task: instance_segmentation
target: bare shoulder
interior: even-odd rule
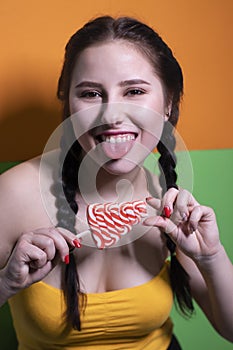
[[[0,177],[0,220],[1,224],[0,233],[1,240],[0,253],[0,268],[4,265],[16,241],[22,233],[41,227],[51,226],[51,221],[47,213],[43,203],[41,181],[43,181],[43,186],[47,186],[44,190],[49,196],[51,184],[53,180],[52,173],[52,162],[42,162],[40,157],[38,157],[22,163],[3,173]],[[47,179],[44,181],[40,179]]]
[[[24,201],[31,200],[36,193],[40,192],[43,186],[46,186],[46,190],[51,184],[54,180],[57,172],[59,152],[51,152],[49,153],[32,159],[24,162],[20,164],[1,174],[0,178],[0,182],[1,204],[11,203],[11,207],[15,205],[18,205],[17,201],[20,200],[21,204]]]
[[[10,211],[15,214],[21,211],[23,205],[29,198],[29,193],[31,198],[37,189],[38,185],[39,171],[38,172],[40,162],[39,157],[20,164],[12,168],[4,173],[0,176],[0,201],[1,213],[3,209],[3,211],[9,214],[9,210]]]

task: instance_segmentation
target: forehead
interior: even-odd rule
[[[112,70],[116,73],[120,73],[125,74],[135,71],[144,73],[155,74],[155,70],[147,55],[143,53],[141,49],[139,49],[137,45],[127,41],[121,40],[112,40],[91,46],[85,49],[78,55],[74,71],[75,74],[81,75],[84,71],[88,70],[89,72],[100,69],[102,74],[107,70]]]

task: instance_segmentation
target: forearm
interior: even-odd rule
[[[195,261],[199,269],[205,280],[208,290],[209,297],[211,308],[212,313],[216,328],[220,334],[228,340],[233,342],[233,325],[232,321],[233,309],[233,266],[226,253],[222,246],[218,253],[213,256],[206,258],[202,258]]]

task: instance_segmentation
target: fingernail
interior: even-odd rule
[[[66,255],[64,259],[65,264],[68,265],[70,261],[68,260],[70,260],[69,255]]]
[[[171,210],[169,206],[165,206],[163,210],[163,214],[166,218],[170,218],[171,214]]]
[[[76,248],[80,248],[81,246],[81,244],[78,238],[77,238],[73,240],[73,244],[74,244]]]
[[[154,198],[152,197],[146,197],[146,201],[152,200]]]
[[[187,214],[185,213],[183,213],[182,216],[182,221],[185,222],[188,220]]]

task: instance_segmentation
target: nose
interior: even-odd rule
[[[114,125],[119,125],[123,123],[125,117],[124,112],[122,106],[122,104],[118,103],[106,103],[104,104],[103,104],[101,112],[101,121],[103,124]]]

